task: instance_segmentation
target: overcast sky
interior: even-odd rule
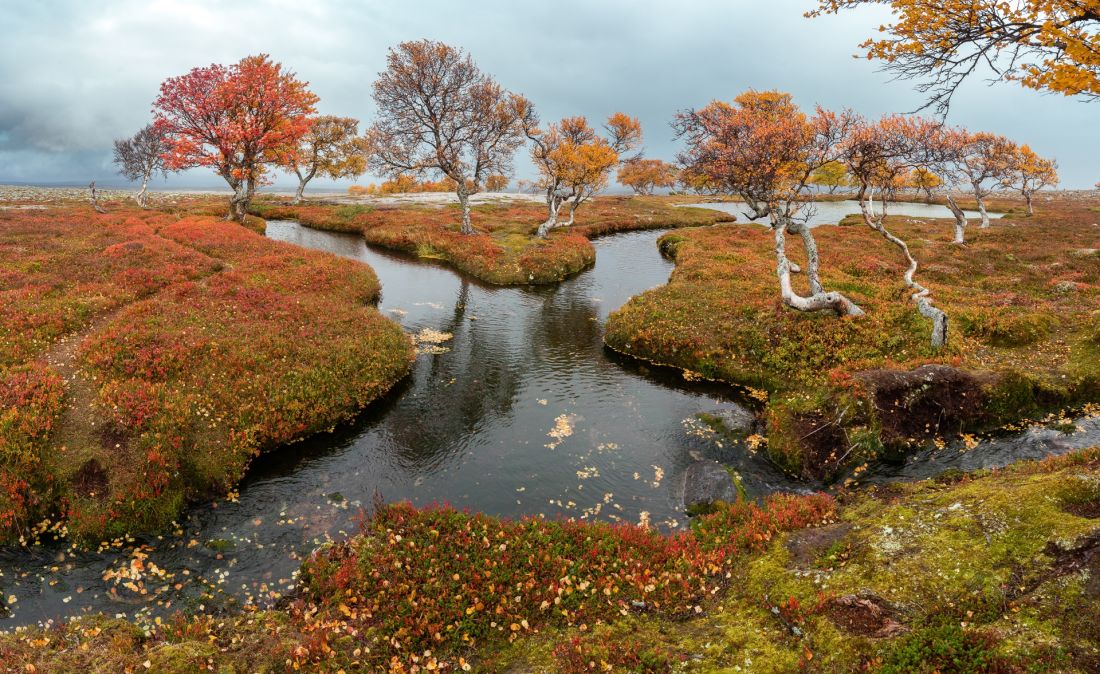
[[[908,81],[891,82],[875,63],[853,58],[858,43],[889,17],[876,9],[814,20],[802,18],[814,0],[670,0],[666,2],[587,0],[524,3],[519,0],[414,0],[372,1],[270,0],[265,2],[0,0],[5,39],[0,42],[0,182],[117,182],[110,160],[112,139],[129,135],[149,121],[151,104],[163,79],[212,62],[229,63],[263,51],[296,72],[320,97],[319,112],[371,120],[374,110],[369,91],[389,47],[403,40],[429,38],[462,47],[505,87],[529,96],[545,121],[579,113],[598,121],[619,109],[642,119],[647,156],[673,160],[677,148],[668,123],[676,110],[732,97],[750,87],[790,91],[803,106],[851,107],[868,116],[914,110],[923,100]],[[1065,188],[1087,188],[1100,179],[1100,106],[1002,84],[990,88],[976,79],[958,93],[948,122],[1004,134],[1058,160]],[[168,187],[215,186],[221,180],[205,171],[169,178]],[[522,154],[517,160],[517,176],[528,177],[532,170]]]

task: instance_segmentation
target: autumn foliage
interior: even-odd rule
[[[673,165],[658,159],[635,158],[625,162],[621,165],[617,173],[616,178],[619,183],[632,189],[635,193],[647,195],[653,194],[654,190],[671,188],[676,184],[678,176],[678,169]]]
[[[468,197],[479,191],[489,176],[509,174],[513,154],[523,143],[523,121],[531,112],[529,102],[521,96],[507,91],[475,65],[471,57],[462,50],[440,42],[423,40],[403,42],[389,51],[386,68],[373,84],[373,98],[379,110],[379,117],[367,131],[365,140],[370,168],[391,176],[408,174],[420,177],[426,174],[441,175],[453,181],[462,211],[462,234],[473,234]]]
[[[777,534],[828,520],[835,507],[830,497],[775,495],[764,505],[740,501],[701,518],[696,531],[668,536],[636,526],[572,521],[551,522],[536,518],[508,521],[437,506],[419,510],[407,504],[379,505],[358,538],[320,550],[304,565],[303,574],[310,598],[319,602],[318,616],[327,627],[326,643],[337,643],[349,634],[360,648],[360,662],[374,666],[431,662],[462,667],[462,656],[499,642],[512,641],[551,626],[567,627],[611,622],[637,611],[685,617],[717,590],[739,556],[766,548]],[[319,661],[326,658],[324,651],[313,654]]]
[[[84,206],[48,211],[0,211],[0,246],[10,251],[15,241],[35,251],[31,256],[0,256],[0,268],[8,280],[0,307],[0,540],[33,539],[32,526],[48,516],[68,527],[70,535],[84,540],[165,528],[190,499],[225,492],[240,479],[253,455],[338,423],[384,392],[407,370],[411,349],[400,328],[366,305],[378,298],[379,285],[371,270],[360,264],[274,242],[236,225],[214,219],[112,207],[112,214],[92,220]],[[71,351],[58,346],[62,337],[73,341]]]
[[[840,315],[859,316],[863,311],[840,291],[825,291],[819,272],[819,256],[814,235],[805,224],[804,212],[809,184],[814,172],[837,159],[838,146],[853,122],[849,113],[837,114],[818,108],[812,117],[807,115],[783,92],[750,90],[738,95],[732,102],[714,101],[701,109],[684,111],[677,115],[674,126],[688,146],[679,156],[680,162],[691,175],[701,176],[720,189],[740,196],[751,219],[766,221],[774,234],[774,247],[781,297],[786,305],[799,311],[830,310]],[[786,252],[787,233],[800,235],[806,253],[806,270],[810,293],[805,297],[794,290],[790,275],[795,268]]]
[[[360,176],[366,169],[366,160],[363,141],[358,136],[358,119],[324,115],[310,119],[309,130],[293,153],[287,157],[286,163],[299,179],[299,186],[295,196],[295,202],[301,201],[305,187],[317,175],[335,179]]]
[[[619,197],[599,197],[593,201],[584,223],[545,238],[536,236],[538,225],[545,216],[545,210],[532,202],[476,205],[473,209],[480,219],[479,231],[473,235],[461,235],[461,213],[457,208],[431,209],[420,207],[364,206],[336,207],[319,205],[287,206],[257,202],[253,211],[267,218],[296,220],[307,226],[336,231],[359,232],[368,243],[444,262],[483,281],[504,285],[556,283],[592,264],[596,254],[588,238],[615,232],[706,225],[729,220],[729,216],[714,210],[675,207],[650,199],[630,199]]]
[[[819,8],[808,15],[815,16],[871,5],[888,6],[892,12],[892,22],[880,27],[881,37],[868,39],[861,45],[867,57],[885,61],[887,69],[898,75],[923,80],[919,88],[931,94],[929,103],[945,113],[956,88],[981,65],[989,64],[998,79],[1020,82],[1025,87],[1095,100],[1100,97],[1100,7],[1088,0],[1026,0],[1015,2],[988,0],[819,0]]]
[[[635,148],[641,141],[641,128],[638,120],[622,113],[616,113],[609,117],[605,126],[608,138],[600,137],[583,116],[565,118],[542,129],[536,116],[532,110],[524,120],[525,134],[532,143],[531,157],[540,175],[536,187],[545,194],[548,212],[547,218],[538,230],[538,236],[545,237],[555,227],[573,225],[578,208],[607,185],[611,172],[621,161],[621,154]],[[569,220],[563,224],[558,222],[561,207],[569,207]]]
[[[303,83],[265,54],[247,57],[229,66],[213,64],[164,81],[153,105],[156,129],[163,135],[167,148],[164,158],[165,167],[171,171],[206,166],[223,178],[234,191],[229,216],[242,222],[257,187],[267,180],[272,166],[287,166],[298,153],[298,145],[309,132],[312,124],[311,116],[318,99]]]

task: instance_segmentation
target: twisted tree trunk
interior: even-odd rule
[[[785,237],[787,226],[791,223],[780,220],[773,222],[772,227],[775,238],[775,250],[777,262],[777,274],[780,285],[782,299],[787,306],[800,311],[813,311],[829,309],[840,315],[860,316],[865,313],[855,304],[839,292],[816,292],[807,297],[800,296],[793,291],[791,281],[791,264],[785,253]]]
[[[141,208],[147,208],[148,201],[147,196],[147,187],[150,177],[150,173],[146,172],[143,176],[143,179],[141,184],[141,188],[136,198],[136,200]]]
[[[960,244],[965,244],[965,232],[968,222],[965,214],[955,201],[951,195],[947,195],[947,203],[955,218],[954,229],[954,238],[953,243]]]
[[[796,232],[801,236],[807,257],[807,264],[806,273],[810,286],[811,294],[816,295],[824,292],[819,275],[819,254],[815,239],[806,223],[797,223]],[[796,265],[790,262],[790,269],[794,274],[802,270]]]
[[[89,186],[90,191],[91,193],[90,200],[96,213],[105,214],[108,212],[99,204],[98,197],[98,192],[96,186],[95,181],[92,181]]]
[[[981,216],[981,221],[980,228],[984,229],[990,227],[990,220],[987,212],[985,206],[982,192],[979,185],[975,184],[973,186],[978,209]]]
[[[300,204],[304,197],[304,191],[308,183],[315,175],[315,171],[312,170],[303,175],[299,170],[295,169],[295,173],[299,179],[299,183],[292,204]]]
[[[560,202],[556,195],[548,195],[548,216],[547,220],[540,224],[536,234],[540,238],[546,238],[551,230],[557,226],[557,221],[558,211],[560,207]]]
[[[1030,217],[1034,216],[1033,199],[1033,192],[1030,190],[1023,190],[1023,196],[1025,197],[1026,203],[1027,215]]]
[[[886,202],[883,200],[882,216],[876,216],[869,200],[861,200],[861,213],[865,223],[902,251],[909,265],[903,277],[908,289],[914,292],[909,297],[916,305],[919,313],[933,322],[931,344],[934,349],[939,349],[945,346],[948,334],[948,319],[946,313],[933,305],[929,289],[915,281],[914,277],[919,265],[912,255],[905,241],[888,231],[883,224],[886,217]]]

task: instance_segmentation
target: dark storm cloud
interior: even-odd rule
[[[110,140],[132,133],[149,119],[149,109],[161,80],[199,65],[235,61],[249,53],[268,52],[311,82],[323,112],[371,119],[370,84],[383,65],[387,46],[427,36],[467,48],[481,66],[508,87],[532,98],[545,120],[579,113],[598,120],[619,109],[641,117],[648,155],[672,159],[676,150],[668,124],[675,110],[733,96],[748,87],[787,89],[805,106],[851,107],[869,116],[913,110],[922,101],[909,82],[891,82],[870,63],[850,55],[885,17],[873,11],[810,21],[801,16],[813,0],[753,1],[603,2],[564,0],[554,3],[421,1],[368,2],[272,1],[266,2],[62,2],[22,3],[0,0],[7,38],[0,45],[0,181],[42,182],[111,179]],[[1002,85],[990,88],[975,80],[958,95],[949,122],[1006,134],[1060,161],[1065,186],[1085,187],[1099,179],[1100,106]],[[204,172],[174,178],[174,185],[217,183]],[[521,176],[531,170],[522,159],[517,168]]]

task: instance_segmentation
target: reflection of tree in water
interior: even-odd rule
[[[529,297],[542,299],[538,310],[529,312],[527,334],[530,340],[529,346],[539,361],[559,366],[573,361],[577,367],[592,367],[601,363],[591,363],[591,352],[602,344],[602,333],[597,308],[592,298],[588,285],[575,281],[568,281],[554,288],[536,288],[525,291]],[[568,376],[568,371],[560,373]]]
[[[468,319],[467,312],[471,292],[469,279],[460,278],[451,317],[439,327],[455,336],[443,345],[452,349],[444,354],[419,356],[412,373],[413,383],[401,401],[390,411],[384,422],[389,442],[388,453],[410,470],[421,471],[441,466],[488,417],[509,415],[526,367],[524,363],[516,361],[514,352],[505,347],[503,336],[495,333],[501,326]]]

